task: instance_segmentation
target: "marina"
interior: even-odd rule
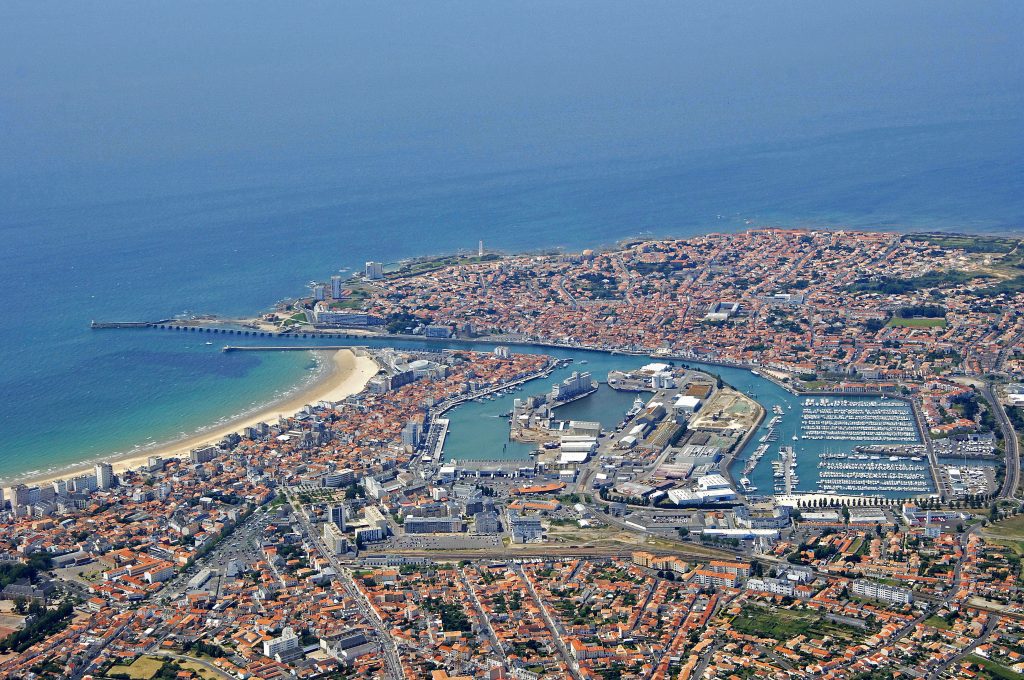
[[[736,461],[734,469],[754,488],[769,489],[776,493],[811,491],[904,497],[933,493],[934,487],[928,466],[927,449],[920,441],[911,406],[903,400],[853,396],[775,397],[769,390],[756,390],[759,401],[775,415],[763,425],[755,440],[757,444],[750,452]]]
[[[870,493],[917,495],[931,493],[934,489],[928,468],[926,447],[920,443],[913,412],[909,404],[896,400],[817,397],[804,399],[802,410],[800,440],[828,441],[830,446],[818,453],[817,474],[819,492],[847,494]]]
[[[804,399],[801,421],[800,439],[839,441],[904,442],[918,442],[918,436],[912,412],[901,402],[879,399],[857,400],[820,397]]]
[[[907,494],[926,494],[932,491],[930,475],[926,468],[910,462],[899,462],[891,459],[883,460],[878,456],[869,457],[863,456],[869,460],[823,461],[818,464],[819,490],[832,493],[872,493],[883,492]]]

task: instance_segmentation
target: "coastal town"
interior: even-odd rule
[[[228,351],[313,351],[352,362],[355,383],[278,418],[252,422],[177,454],[159,453],[13,483],[4,491],[0,521],[0,676],[24,678],[364,678],[676,679],[761,677],[851,679],[1024,678],[1024,593],[1019,584],[1024,538],[1019,451],[1024,399],[1024,242],[1008,238],[815,230],[757,229],[678,240],[633,240],[604,250],[508,256],[485,252],[367,266],[358,276],[316,283],[306,295],[249,320],[197,317],[151,322],[93,323],[98,332],[187,332],[232,338]]]

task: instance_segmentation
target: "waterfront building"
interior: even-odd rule
[[[105,462],[95,464],[95,471],[97,486],[98,489],[103,490],[109,489],[113,486],[114,478],[112,465]]]
[[[452,335],[452,331],[451,327],[444,325],[427,325],[424,330],[424,336],[431,338],[450,338]]]
[[[727,480],[720,474],[715,473],[703,476],[697,479],[697,484],[701,491],[709,491],[729,489],[731,488]]]
[[[98,487],[98,478],[94,475],[89,475],[85,474],[71,479],[68,487],[75,493],[89,493],[96,490]]]
[[[194,464],[199,464],[211,461],[220,454],[220,449],[216,446],[212,445],[191,450],[190,453],[190,462]]]
[[[342,277],[337,275],[331,276],[331,297],[336,300],[340,300],[342,297]]]
[[[383,263],[374,261],[366,261],[364,269],[364,277],[372,281],[383,279]]]
[[[379,317],[371,314],[346,310],[331,310],[318,304],[314,311],[315,323],[320,326],[351,327],[363,327],[379,325],[384,321]]]
[[[600,436],[601,428],[600,422],[594,421],[587,421],[571,420],[569,423],[569,428],[572,435],[578,435],[597,439],[596,438]]]
[[[551,392],[551,401],[562,401],[574,398],[589,391],[593,390],[594,386],[590,372],[574,372],[570,376],[560,383],[553,385]]]
[[[23,484],[18,484],[12,487],[12,497],[11,502],[14,507],[30,505],[36,503],[40,500],[40,488],[37,486],[27,486]]]

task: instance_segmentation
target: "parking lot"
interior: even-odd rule
[[[502,547],[501,535],[472,535],[450,534],[421,534],[419,535],[410,535],[396,536],[384,542],[373,544],[372,549],[384,551],[397,549],[402,550],[469,550]]]

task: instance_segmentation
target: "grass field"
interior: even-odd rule
[[[732,625],[735,630],[746,634],[783,641],[799,635],[831,635],[838,638],[852,641],[861,638],[860,631],[828,620],[816,612],[749,606],[744,606],[739,614],[732,620]]]
[[[887,326],[894,327],[925,328],[944,327],[948,324],[945,318],[910,318],[894,317],[887,322]]]
[[[354,310],[361,309],[363,304],[372,294],[366,288],[355,286],[350,288],[350,296],[342,301],[335,301],[330,304],[330,309],[352,309]]]
[[[1019,243],[1018,239],[1001,237],[953,234],[910,234],[909,238],[914,240],[925,241],[940,247],[954,249],[962,249],[967,252],[978,253],[1010,253]]]
[[[425,258],[402,264],[396,268],[385,267],[385,278],[392,279],[423,274],[450,266],[494,261],[501,258],[498,254],[488,253],[482,256],[454,255]]]
[[[943,618],[939,616],[931,616],[924,621],[924,624],[943,630],[947,630],[951,628],[950,624]]]
[[[202,677],[216,677],[215,674],[197,663],[189,661],[187,662],[183,661],[179,661],[179,665],[184,669],[191,670]]]
[[[1024,680],[1024,675],[1016,672],[1011,669],[996,662],[974,654],[969,654],[964,660],[983,668],[984,672],[977,677],[990,678],[998,678],[1008,680]]]
[[[1024,515],[1017,515],[1000,521],[982,529],[983,536],[989,543],[1010,549],[1018,556],[1024,557]]]
[[[1024,541],[1024,515],[1019,515],[1001,520],[986,527],[981,531],[986,538],[999,539],[1010,541]]]
[[[138,658],[129,666],[114,666],[106,673],[109,675],[127,673],[131,678],[139,680],[150,680],[162,668],[164,661],[158,658],[142,656]]]

